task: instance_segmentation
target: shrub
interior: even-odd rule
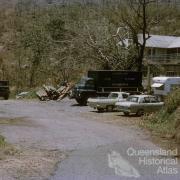
[[[173,135],[173,134],[178,126],[179,127],[180,122],[179,118],[176,117],[179,115],[177,115],[179,111],[178,111],[180,104],[180,88],[177,88],[170,94],[166,97],[165,102],[165,106],[159,111],[155,113],[153,113],[149,115],[144,116],[142,120],[142,125],[147,128],[151,130],[159,133],[165,135],[170,134],[168,135]]]
[[[180,88],[175,89],[166,99],[165,102],[165,111],[168,113],[173,113],[178,107],[179,105],[180,107]]]
[[[0,147],[1,147],[5,146],[6,142],[5,144],[5,138],[4,137],[0,135]]]

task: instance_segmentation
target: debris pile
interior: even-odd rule
[[[41,89],[36,92],[36,94],[41,101],[56,100],[61,100],[63,99],[70,94],[70,91],[73,87],[73,85],[68,83],[66,83],[60,86],[60,87],[56,89],[55,87],[51,86],[49,86],[43,85]]]

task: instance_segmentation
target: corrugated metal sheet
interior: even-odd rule
[[[151,37],[147,40],[146,45],[146,47],[163,48],[180,48],[180,37],[170,36],[166,36],[154,35],[150,35]],[[142,42],[142,34],[140,34],[138,35],[139,41],[141,44]]]

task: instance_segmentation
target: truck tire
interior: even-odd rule
[[[102,108],[97,108],[98,113],[100,113],[104,111],[104,109]]]
[[[86,106],[87,104],[87,99],[83,98],[84,99],[76,99],[77,103],[82,106]]]
[[[8,100],[9,99],[9,95],[7,95],[3,97],[5,98],[3,99]]]

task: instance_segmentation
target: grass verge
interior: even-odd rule
[[[179,88],[175,90],[165,99],[165,106],[158,112],[148,115],[146,115],[142,118],[141,125],[142,126],[149,129],[150,130],[154,133],[158,134],[160,136],[164,137],[175,138],[179,144],[180,142],[180,99],[180,88]]]
[[[0,135],[0,149],[6,145],[5,138],[4,137]]]

